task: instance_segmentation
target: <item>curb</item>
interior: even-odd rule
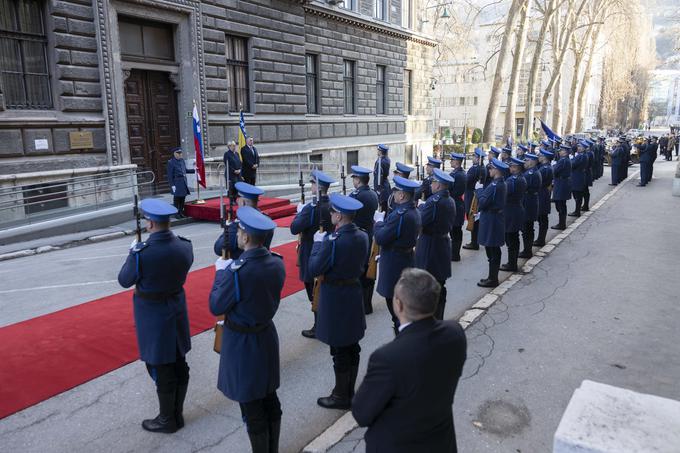
[[[458,320],[461,326],[466,329],[475,324],[503,295],[526,275],[532,272],[533,268],[549,255],[557,246],[584,222],[619,190],[630,181],[637,178],[640,171],[636,171],[608,192],[587,211],[574,221],[562,232],[556,236],[538,251],[525,263],[520,272],[512,274],[498,286],[478,300],[467,310],[463,314]],[[301,453],[324,453],[342,440],[344,436],[358,427],[350,411],[346,413],[342,416],[305,447],[301,451]]]

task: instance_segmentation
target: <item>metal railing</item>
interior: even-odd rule
[[[125,169],[55,180],[45,183],[35,182],[0,188],[0,229],[18,225],[29,224],[48,219],[89,211],[95,211],[103,208],[132,202],[133,196],[151,192],[155,177],[152,171],[138,171],[131,169]]]

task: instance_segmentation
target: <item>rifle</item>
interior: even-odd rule
[[[365,275],[367,279],[372,280],[376,280],[377,276],[377,262],[376,258],[380,253],[380,249],[373,237],[366,273]],[[381,212],[380,195],[382,188],[381,181],[382,177],[381,164],[381,158],[379,155],[378,160],[378,181],[379,183],[377,187],[378,197],[378,211]]]
[[[323,274],[314,279],[314,283],[312,295],[312,311],[316,313],[318,308],[318,304],[320,299],[320,286],[323,279]],[[317,176],[316,181],[316,189],[313,195],[313,200],[312,202],[317,208],[319,219],[319,232],[323,233],[324,232],[322,223],[321,208],[319,203],[320,199],[319,182]]]
[[[304,192],[305,185],[303,179],[303,174],[300,159],[298,154],[298,165],[299,179],[298,183],[300,188],[301,198],[301,203],[305,205],[305,190]]]
[[[142,239],[141,234],[142,234],[141,229],[141,222],[140,213],[138,205],[138,196],[135,192],[134,197],[134,199],[133,214],[135,218],[136,224],[136,236],[137,242],[141,242]]]
[[[228,230],[231,223],[233,211],[233,201],[229,193],[229,161],[227,158],[226,167],[226,177],[227,195],[229,198],[229,210],[227,213],[224,201],[224,187],[221,188],[220,193],[220,222],[222,230],[222,253],[221,258],[225,260],[231,258],[231,252],[229,246]],[[213,350],[219,354],[221,351],[221,347],[224,325],[225,315],[220,315],[216,317],[216,323],[214,327],[215,335]]]
[[[346,195],[346,181],[345,168],[344,164],[341,164],[341,171],[342,187],[342,191],[343,195]]]

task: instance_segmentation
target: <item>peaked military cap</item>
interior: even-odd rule
[[[363,207],[363,203],[353,198],[338,193],[334,193],[329,196],[332,209],[338,212],[349,214],[354,213]]]
[[[236,214],[239,221],[238,223],[239,227],[247,232],[247,233],[257,235],[262,235],[269,231],[276,229],[276,223],[267,216],[263,214],[255,208],[248,206],[243,206],[238,209]]]
[[[420,183],[408,179],[400,176],[396,176],[392,179],[395,185],[398,190],[413,193],[419,186],[420,188]]]
[[[264,194],[264,190],[256,186],[240,181],[236,182],[234,186],[237,191],[242,197],[250,199],[258,199],[258,197]]]
[[[145,218],[157,222],[168,222],[171,215],[177,214],[178,210],[173,206],[163,200],[159,199],[150,198],[141,201],[140,206],[139,206]]]

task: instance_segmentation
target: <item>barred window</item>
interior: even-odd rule
[[[404,115],[413,115],[412,106],[412,74],[411,70],[405,70],[404,73],[403,89],[404,103]]]
[[[307,113],[314,114],[319,113],[318,106],[318,63],[317,56],[312,54],[306,54],[306,86],[307,108]]]
[[[226,53],[227,78],[228,86],[228,103],[230,112],[237,112],[241,110],[248,112],[250,111],[249,78],[248,51],[247,39],[240,37],[225,35]]]
[[[376,114],[384,114],[386,110],[386,67],[378,65],[376,68],[377,69],[376,84]]]
[[[355,61],[344,60],[344,114],[355,114],[355,86],[354,82],[355,78]]]
[[[5,100],[5,107],[9,109],[49,109],[53,107],[50,85],[50,76],[48,68],[47,51],[47,38],[45,33],[43,4],[42,0],[0,0],[0,69],[0,74]]]

